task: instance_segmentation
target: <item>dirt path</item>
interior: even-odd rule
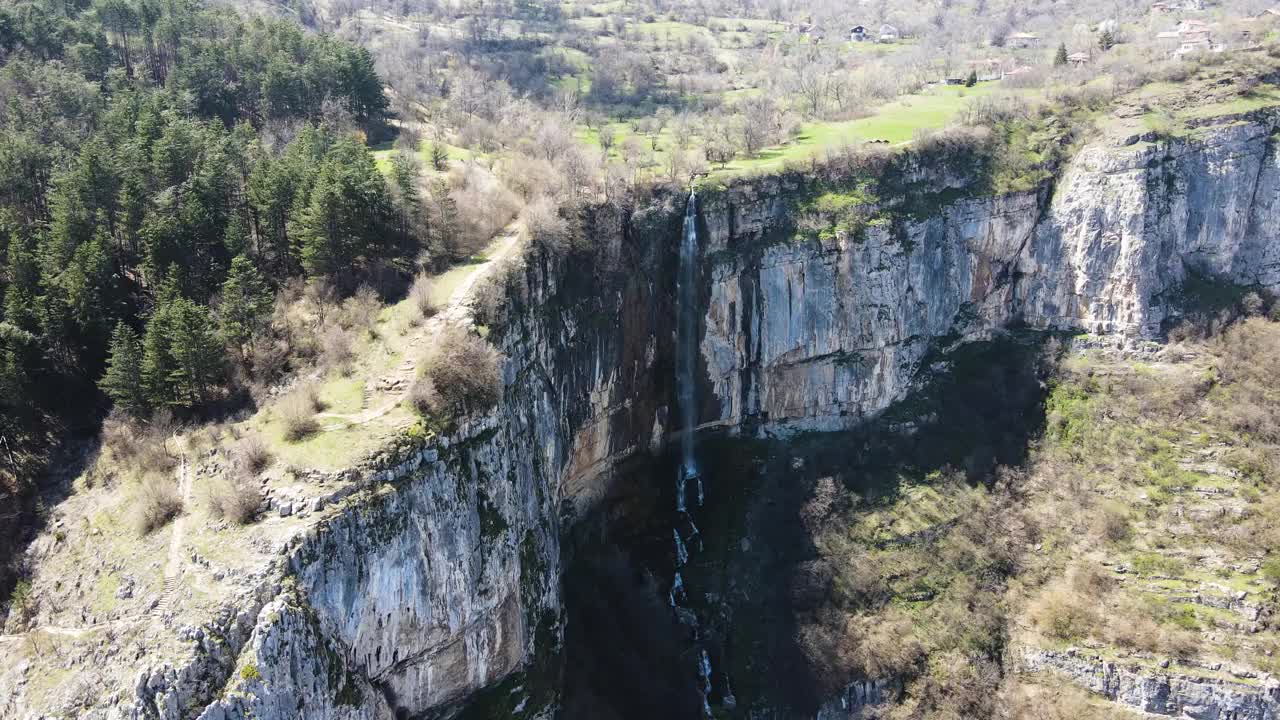
[[[448,299],[435,315],[419,326],[407,340],[405,357],[400,364],[380,377],[370,378],[366,387],[366,398],[373,400],[382,395],[383,401],[356,413],[320,413],[321,418],[340,421],[323,427],[325,431],[337,430],[352,425],[364,424],[390,413],[403,399],[416,377],[420,350],[427,346],[428,342],[449,325],[464,325],[471,322],[471,310],[468,303],[477,285],[517,251],[524,228],[518,221],[513,221],[500,232],[485,250],[485,260],[472,266],[466,276],[460,280]],[[372,388],[394,388],[389,390],[369,390]]]
[[[185,527],[187,516],[186,509],[191,505],[191,483],[188,470],[187,456],[184,451],[180,456],[180,462],[178,470],[178,486],[183,508],[172,524],[172,533],[164,573],[163,587],[160,599],[151,610],[151,616],[162,617],[170,608],[176,595],[177,585],[183,569],[183,545],[185,537]]]
[[[188,469],[187,455],[184,451],[180,456],[177,481],[184,510],[172,521],[172,533],[165,567],[162,593],[156,605],[143,613],[76,627],[44,625],[33,627],[23,633],[0,635],[0,645],[30,640],[37,633],[73,638],[80,638],[98,630],[125,625],[139,621],[144,617],[162,617],[171,606],[176,594],[177,584],[183,569],[183,546],[185,537],[186,511],[191,502],[191,481]]]

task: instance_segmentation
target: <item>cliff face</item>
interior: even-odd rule
[[[501,332],[507,390],[499,408],[441,438],[406,443],[349,475],[345,489],[316,502],[316,522],[288,545],[254,593],[226,601],[232,611],[194,631],[180,659],[141,672],[135,687],[88,712],[99,717],[372,718],[445,716],[465,711],[470,701],[525,717],[554,715],[557,701],[553,664],[563,630],[560,539],[574,520],[627,493],[614,480],[618,460],[663,445],[668,432],[675,322],[672,302],[683,198],[667,197],[634,214],[597,213],[584,220],[593,249],[558,259],[532,253]],[[961,197],[856,233],[838,233],[826,239],[795,239],[796,199],[811,191],[804,180],[787,176],[750,181],[706,197],[700,209],[702,325],[698,423],[753,435],[854,426],[905,395],[932,350],[990,335],[1014,324],[1151,338],[1174,316],[1175,289],[1192,273],[1280,290],[1280,171],[1271,137],[1275,120],[1255,117],[1204,129],[1197,140],[1123,146],[1106,141],[1084,149],[1052,189],[997,197]],[[861,684],[823,708],[821,717],[837,717],[883,695],[883,686]],[[907,168],[918,183],[956,189],[965,182],[922,166]]]
[[[627,244],[620,214],[603,213],[588,219],[586,232],[602,239],[592,252],[593,274],[574,273],[567,260],[542,259],[524,268],[503,338],[505,394],[498,408],[426,441],[408,437],[369,462],[318,484],[338,490],[292,505],[314,511],[315,522],[290,541],[254,592],[226,601],[231,612],[187,633],[192,643],[177,660],[143,671],[132,691],[89,713],[100,717],[229,719],[293,717],[367,719],[454,716],[483,689],[501,684],[490,700],[505,713],[518,707],[525,718],[551,714],[555,708],[557,674],[550,672],[561,634],[560,561],[561,518],[589,509],[608,488],[612,463],[661,439],[665,376],[656,366],[672,354],[660,334],[670,293],[661,283],[665,246]],[[668,221],[662,213],[640,213],[630,223]],[[649,229],[654,238],[667,234],[666,226]]]
[[[1271,136],[1273,120],[1257,118],[1214,128],[1194,143],[1097,144],[1083,149],[1052,191],[959,200],[924,218],[900,217],[888,226],[868,228],[864,236],[838,235],[828,240],[787,241],[794,208],[784,197],[796,191],[778,179],[736,188],[706,203],[707,245],[710,289],[702,351],[717,407],[704,408],[703,422],[717,420],[735,425],[752,420],[799,430],[844,427],[880,410],[909,390],[916,368],[936,342],[977,339],[1014,323],[1140,338],[1156,337],[1179,303],[1174,291],[1192,274],[1271,289],[1280,285],[1280,245],[1276,245],[1280,173]],[[945,188],[949,180],[920,168],[921,180]]]

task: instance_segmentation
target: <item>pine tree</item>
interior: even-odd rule
[[[420,169],[416,158],[407,152],[401,151],[394,156],[391,177],[395,194],[394,203],[399,227],[398,232],[406,244],[425,235],[425,227],[422,198],[419,190],[421,177]]]
[[[246,256],[240,255],[233,259],[228,276],[221,288],[221,302],[218,313],[220,334],[223,342],[238,351],[243,361],[245,347],[261,327],[262,321],[271,310],[272,298],[270,290],[260,272]]]
[[[4,296],[4,318],[14,326],[33,333],[38,328],[37,305],[37,296],[39,292],[39,270],[30,241],[14,232],[9,242],[7,264],[10,276],[10,281]]]
[[[300,248],[299,254],[305,271],[312,276],[325,275],[345,266],[346,253],[344,247],[348,242],[352,228],[347,227],[342,209],[344,198],[336,176],[338,171],[331,165],[327,165],[321,171],[309,195],[309,199],[299,216],[296,227],[292,232]]]
[[[971,70],[969,74],[966,79],[965,84],[966,87],[973,87],[977,84],[978,80],[976,70]]]
[[[432,208],[430,225],[428,229],[429,247],[433,253],[443,252],[454,246],[460,230],[457,204],[451,197],[447,183],[442,179],[436,179],[431,183],[430,194]]]
[[[207,308],[184,298],[178,298],[171,307],[168,328],[169,352],[174,364],[168,375],[170,402],[174,405],[183,408],[194,408],[206,399],[211,388],[221,378],[222,356],[212,320]]]
[[[171,398],[169,383],[169,376],[175,364],[170,352],[168,338],[168,307],[158,305],[153,311],[147,323],[143,337],[143,358],[141,366],[143,389],[148,405],[155,407],[169,405]]]
[[[1098,44],[1100,49],[1104,52],[1108,51],[1116,45],[1116,39],[1114,33],[1109,29],[1105,29],[1099,36]]]
[[[107,369],[99,385],[118,408],[132,415],[137,416],[145,412],[147,405],[142,373],[143,348],[136,332],[121,320],[116,326],[112,334]]]
[[[344,138],[334,143],[327,154],[293,232],[301,249],[302,264],[310,275],[324,275],[347,269],[360,262],[383,256],[395,234],[389,224],[392,216],[390,196],[385,182],[366,147],[350,138]]]
[[[169,405],[172,398],[169,383],[169,376],[175,364],[170,348],[170,308],[178,296],[176,283],[171,279],[164,282],[159,291],[154,308],[147,322],[143,336],[142,378],[144,391],[148,404],[152,407],[159,407]]]
[[[1058,48],[1054,57],[1053,64],[1055,66],[1065,66],[1068,62],[1068,52],[1065,43],[1061,43]]]
[[[436,171],[441,172],[446,171],[448,164],[448,151],[443,142],[436,140],[430,144],[430,159],[432,166]]]

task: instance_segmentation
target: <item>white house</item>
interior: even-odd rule
[[[878,42],[895,42],[900,40],[900,31],[895,27],[888,24],[882,24],[879,29],[878,38]]]
[[[1010,34],[1006,38],[1006,44],[1010,47],[1021,49],[1038,48],[1041,43],[1041,39],[1039,35],[1035,33],[1019,32]]]

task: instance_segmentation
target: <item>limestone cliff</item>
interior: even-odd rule
[[[972,197],[942,206],[928,216],[895,215],[891,224],[826,239],[791,240],[794,206],[785,199],[803,191],[782,178],[736,187],[705,204],[710,293],[702,346],[707,375],[719,407],[706,408],[702,422],[716,420],[736,425],[752,420],[799,429],[831,429],[856,422],[905,394],[922,359],[935,343],[982,337],[1014,323],[1151,339],[1178,310],[1176,291],[1191,274],[1269,288],[1280,286],[1280,246],[1276,242],[1280,208],[1280,172],[1271,135],[1276,119],[1263,115],[1213,128],[1196,142],[1161,142],[1122,146],[1104,140],[1083,149],[1051,190],[994,197]],[[948,178],[929,179],[926,168],[907,168],[945,189]]]
[[[185,633],[167,659],[139,657],[131,685],[85,699],[31,702],[26,668],[0,673],[0,714],[132,718],[370,718],[451,716],[477,701],[520,717],[554,716],[557,703],[554,666],[561,630],[561,537],[572,523],[621,492],[612,472],[621,459],[662,445],[668,435],[674,330],[671,302],[683,198],[672,194],[630,213],[601,209],[582,220],[593,247],[564,257],[533,251],[515,285],[499,338],[506,357],[505,396],[496,410],[431,440],[409,438],[305,500],[312,513],[281,546],[247,591],[221,600],[227,611]],[[704,196],[700,210],[702,299],[700,424],[754,435],[832,429],[862,422],[906,394],[934,350],[996,333],[1015,324],[1152,338],[1177,314],[1176,288],[1192,273],[1280,290],[1280,171],[1272,138],[1277,119],[1262,113],[1205,126],[1196,138],[1128,144],[1106,137],[1085,148],[1053,185],[1014,195],[986,196],[965,190],[972,178],[931,168],[927,158],[904,156],[896,170],[929,190],[930,204],[905,210],[891,198],[877,199],[886,222],[815,238],[796,231],[797,204],[818,191],[814,180],[790,174],[744,181]],[[824,706],[822,717],[833,718],[883,694],[884,684],[863,683]]]

